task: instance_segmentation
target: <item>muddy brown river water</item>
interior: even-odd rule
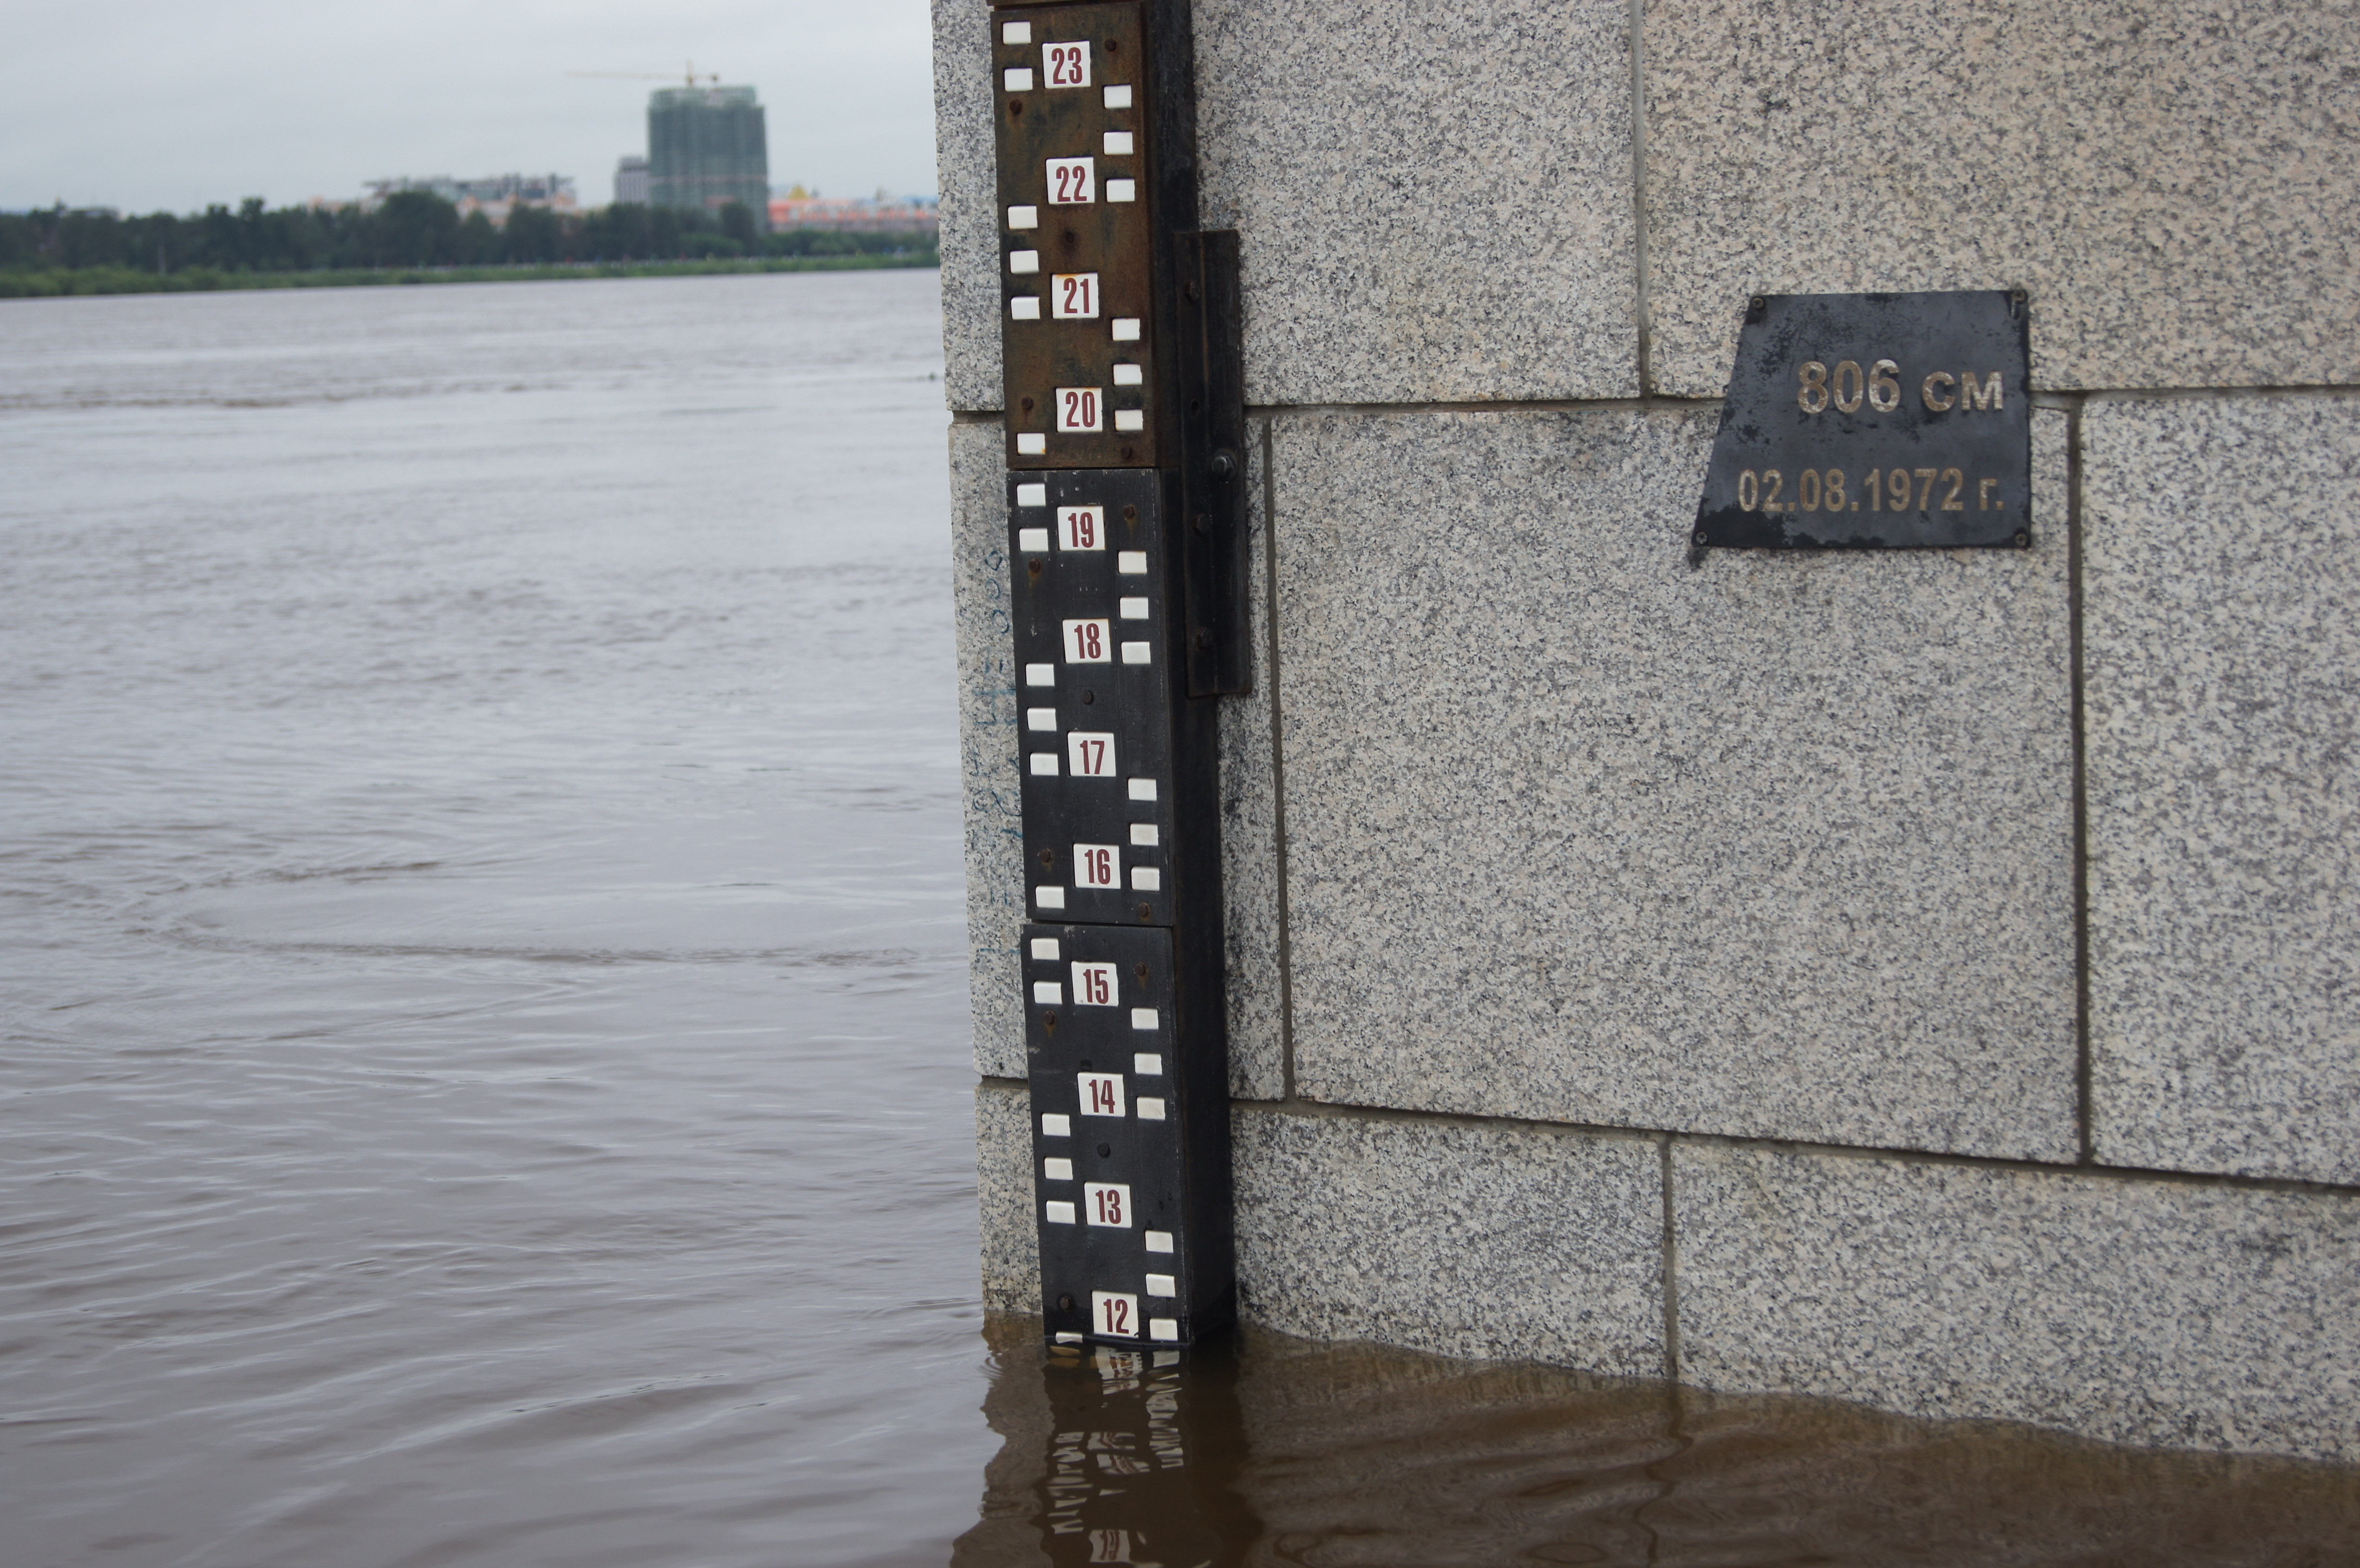
[[[1290,1563],[2344,1563],[2360,1561],[2360,1474],[2274,1459],[2137,1454],[2013,1428],[1928,1426],[1817,1401],[1750,1399],[1257,1335],[1185,1360],[1045,1354],[1027,1324],[978,1312],[936,278],[905,273],[259,293],[0,304],[0,1562],[12,1568],[122,1565]]]

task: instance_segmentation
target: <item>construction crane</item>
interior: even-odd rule
[[[672,81],[672,73],[609,72],[606,71],[570,71],[566,73],[569,78],[591,78],[641,81]],[[693,60],[687,61],[684,76],[686,87],[694,88],[700,81],[717,85],[721,79],[717,72],[701,75],[694,71]]]

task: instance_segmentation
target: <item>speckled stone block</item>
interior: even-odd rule
[[[1673,1152],[1681,1378],[1710,1388],[1826,1393],[1925,1416],[2026,1419],[2115,1441],[2360,1459],[2360,1201],[2350,1197],[1757,1149],[1680,1145]]]
[[[1036,1313],[1042,1311],[1038,1241],[1032,1209],[1034,1187],[1031,1164],[1030,1097],[1024,1083],[1001,1081],[980,1083],[975,1090],[982,1301],[988,1311]]]
[[[990,13],[984,0],[932,0],[941,270],[947,406],[960,411],[998,410],[1003,399],[1000,330],[1000,231],[997,206],[991,72]]]
[[[1022,1078],[1027,1071],[1021,1002],[1020,932],[1027,913],[1022,863],[1022,832],[1018,755],[1022,715],[1008,604],[1007,508],[1001,428],[995,423],[954,423],[950,431],[955,626],[964,813],[970,1000],[977,1071],[983,1075]]]
[[[1351,0],[1195,0],[1204,223],[1241,231],[1248,399],[1258,404],[1601,397],[1635,391],[1637,332],[1628,5],[1622,0],[1438,0],[1416,6],[1369,5]]]
[[[2091,928],[2091,1048],[2095,1153],[2103,1162],[2360,1183],[2360,400],[2299,397],[2092,402],[2082,419]]]
[[[1242,1109],[1233,1117],[1240,1313],[1284,1332],[1328,1340],[1362,1339],[1460,1356],[1533,1358],[1622,1375],[1663,1374],[1661,1149],[1644,1138],[1328,1116],[1306,1116]]]
[[[1222,833],[1229,1046],[1231,1094],[1246,1099],[1276,1099],[1284,1096],[1284,988],[1277,790],[1274,773],[1275,737],[1269,662],[1269,534],[1263,502],[1266,424],[1250,420],[1248,450],[1250,576],[1248,589],[1253,689],[1250,695],[1220,699]]]
[[[1294,1055],[1298,1094],[1360,1105],[2068,1160],[2075,1156],[2075,1007],[2063,416],[2036,419],[2036,545],[2030,551],[1714,553],[1692,568],[1685,551],[1714,415],[1612,409],[1561,413],[1317,415],[1277,421],[1274,474]]]
[[[1721,396],[1748,294],[2018,287],[2030,292],[2034,380],[2048,388],[2316,385],[2360,380],[2360,9],[2292,0],[2105,0],[2033,6],[2007,0],[1649,0],[1644,20],[1645,185],[1653,378],[1658,391]]]

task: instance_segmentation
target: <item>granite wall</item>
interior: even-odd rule
[[[2030,1419],[2110,1439],[2360,1459],[2360,14],[2270,0],[2124,0],[2030,13],[2004,0],[1439,0],[1416,9],[1196,0],[1206,220],[1242,231],[1253,446],[1256,694],[1229,703],[1222,732],[1242,1294],[1251,1315],[1291,1332],[1857,1399],[1915,1413]],[[1787,558],[1683,550],[1747,294],[1968,287],[2027,291],[2035,386],[2036,537],[2030,551]],[[984,5],[935,0],[986,1299],[1029,1309],[1032,1262],[1012,931],[1021,917],[997,454],[998,331]]]

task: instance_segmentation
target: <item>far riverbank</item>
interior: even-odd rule
[[[908,253],[747,258],[711,258],[669,262],[574,263],[260,272],[193,267],[160,274],[119,266],[0,271],[0,299],[155,293],[636,278],[660,278],[938,267],[939,253],[930,248]]]

